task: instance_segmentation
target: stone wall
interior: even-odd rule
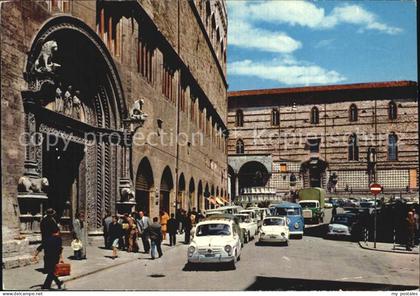
[[[25,131],[24,115],[21,91],[27,88],[24,75],[28,53],[37,34],[44,24],[55,17],[64,14],[80,19],[101,37],[113,58],[122,84],[126,105],[130,108],[136,100],[144,100],[143,111],[149,115],[144,125],[136,134],[138,142],[134,145],[131,166],[134,184],[140,161],[147,156],[153,171],[153,191],[158,193],[164,168],[169,167],[175,185],[171,194],[171,208],[175,198],[179,176],[184,175],[188,192],[190,180],[193,180],[196,196],[200,180],[204,190],[214,188],[214,194],[227,196],[227,155],[225,138],[222,133],[227,123],[226,76],[226,62],[219,58],[209,39],[195,4],[187,1],[163,1],[145,0],[109,3],[113,9],[105,7],[106,13],[118,15],[118,23],[113,28],[114,32],[110,40],[106,30],[102,36],[100,27],[101,15],[95,0],[54,1],[60,5],[53,8],[50,1],[20,1],[1,3],[1,65],[2,79],[1,83],[2,181],[2,221],[3,233],[8,235],[3,239],[12,239],[19,235],[19,209],[17,199],[17,184],[24,171],[25,148],[19,144],[19,135]],[[153,35],[154,49],[152,61],[153,78],[151,82],[138,71],[138,47],[139,33],[146,32]],[[162,88],[163,67],[164,61],[169,59],[173,62],[174,72],[173,84],[174,99],[170,100],[163,95]],[[206,123],[200,131],[198,124],[199,104],[194,105],[195,118],[191,120],[190,111],[193,100],[189,97],[197,97],[201,104],[207,106],[202,111]],[[186,82],[184,111],[179,111],[180,81]],[[177,145],[175,140],[177,131],[186,135],[188,139]],[[203,141],[195,145],[193,137],[194,132],[203,135]],[[158,207],[153,198],[151,215],[158,215]],[[220,38],[226,40],[226,30]],[[201,203],[204,208],[205,201],[203,196]],[[196,141],[201,136],[196,135]]]
[[[243,139],[245,148],[245,154],[259,154],[270,153],[273,157],[273,174],[270,182],[280,189],[289,190],[288,180],[290,173],[297,170],[289,169],[283,173],[278,170],[280,163],[285,164],[287,168],[295,163],[299,164],[314,156],[318,157],[326,161],[329,165],[328,172],[335,172],[338,176],[337,190],[344,190],[347,184],[350,189],[367,189],[367,150],[369,146],[374,146],[377,140],[378,181],[386,188],[393,190],[405,190],[407,185],[413,189],[419,188],[415,181],[418,175],[418,133],[418,124],[417,103],[415,98],[400,98],[393,100],[396,104],[398,109],[398,117],[394,120],[388,119],[388,105],[393,98],[383,99],[378,99],[376,103],[377,114],[376,119],[377,139],[375,135],[375,103],[374,98],[357,99],[340,102],[340,100],[310,103],[310,93],[305,103],[291,99],[273,99],[271,104],[258,105],[258,98],[254,98],[235,96],[235,103],[230,104],[228,120],[230,135],[228,146],[229,155],[236,154],[235,146],[238,139]],[[359,160],[348,161],[348,144],[349,136],[353,133],[357,134],[359,146]],[[388,136],[392,132],[398,136],[398,161],[388,161]],[[320,138],[319,153],[311,153],[307,144],[307,138]],[[349,109],[351,104],[355,104],[358,109],[358,119],[355,123],[349,121]],[[317,107],[319,111],[319,124],[312,124],[310,118],[312,107]],[[272,109],[280,110],[280,123],[277,127],[272,125]],[[243,127],[237,127],[235,123],[236,110],[242,110],[244,121]],[[241,106],[241,98],[246,106]]]

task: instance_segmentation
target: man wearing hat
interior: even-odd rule
[[[46,242],[51,236],[59,230],[59,228],[56,221],[54,217],[56,213],[55,209],[50,208],[46,210],[46,214],[43,218],[40,223],[41,237],[41,245],[37,247],[36,251],[34,255],[34,261],[38,261],[37,255],[43,250]],[[45,265],[44,268],[45,270]]]

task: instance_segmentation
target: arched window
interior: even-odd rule
[[[353,133],[354,134],[350,135],[348,142],[348,160],[354,161],[358,161],[359,159],[359,148],[358,144],[357,135]]]
[[[319,122],[319,112],[318,108],[314,106],[311,110],[311,119],[310,117],[311,124],[318,124]]]
[[[235,125],[238,127],[242,127],[244,122],[243,115],[243,111],[241,110],[237,110],[236,112]]]
[[[238,139],[236,143],[236,153],[239,154],[243,154],[244,152],[244,143],[242,139]]]
[[[349,111],[349,121],[352,122],[358,121],[358,109],[356,105],[355,104],[351,104]]]
[[[392,133],[388,135],[388,160],[393,161],[399,160],[398,159],[398,138],[396,134],[394,133]]]
[[[395,102],[391,101],[388,105],[388,116],[390,120],[394,120],[397,119],[398,112],[397,111],[397,104],[396,106]]]
[[[280,113],[278,109],[273,109],[272,112],[272,119],[271,121],[273,126],[279,126],[280,124]]]

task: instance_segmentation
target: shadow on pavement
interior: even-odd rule
[[[309,291],[313,290],[336,291],[340,290],[347,291],[377,291],[414,290],[419,288],[416,286],[395,285],[375,283],[352,282],[346,281],[316,280],[300,279],[290,278],[263,277],[256,277],[256,281],[245,290],[250,291]]]
[[[307,228],[304,229],[304,236],[321,237],[323,238],[327,232],[328,230],[328,224],[323,224],[315,226],[314,226]]]
[[[284,244],[286,243],[280,242],[263,242],[265,243],[259,242],[255,242],[255,246],[260,247],[274,247],[272,246],[279,247],[287,247],[288,245]]]
[[[228,263],[216,263],[196,264],[186,263],[182,271],[219,271],[234,270],[234,268]]]

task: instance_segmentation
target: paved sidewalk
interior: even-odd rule
[[[138,259],[139,265],[147,266],[151,258],[150,254],[138,253],[128,253],[124,251],[118,251],[118,258],[111,259],[112,251],[103,248],[103,238],[93,238],[87,249],[87,260],[71,260],[70,256],[73,256],[73,252],[69,246],[65,246],[63,252],[64,261],[71,264],[71,275],[59,278],[65,282],[72,280],[103,270],[133,261]],[[43,252],[39,256],[40,259],[38,263],[14,269],[3,270],[3,290],[39,290],[47,275],[42,273],[43,263]],[[167,239],[162,243],[163,257],[155,260],[165,260],[165,253],[170,252],[174,247],[169,246],[169,240]],[[184,240],[184,235],[177,235],[177,247],[183,244]],[[140,250],[143,251],[141,240],[139,240]],[[56,286],[53,282],[53,288]]]
[[[359,245],[361,248],[376,251],[388,252],[406,254],[419,254],[419,247],[418,245],[414,247],[411,251],[407,251],[404,245],[389,243],[376,242],[376,250],[374,247],[374,243],[369,241],[370,242],[359,241]]]

